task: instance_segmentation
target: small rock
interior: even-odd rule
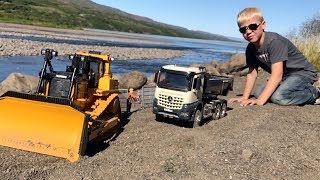
[[[244,149],[242,152],[242,158],[246,161],[251,161],[252,158],[254,154],[250,149]]]

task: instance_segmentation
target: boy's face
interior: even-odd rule
[[[240,23],[239,29],[242,34],[244,38],[245,39],[249,42],[254,43],[259,43],[260,40],[266,25],[265,26],[265,21],[261,22],[260,21],[258,18],[254,17],[247,19]]]

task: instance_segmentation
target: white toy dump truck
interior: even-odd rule
[[[191,124],[194,127],[202,125],[205,119],[218,119],[226,116],[227,108],[227,100],[218,98],[219,95],[226,96],[233,87],[233,78],[222,76],[218,76],[207,73],[205,67],[184,67],[173,65],[164,65],[155,75],[155,81],[156,85],[155,96],[153,104],[153,112],[156,116],[156,121],[161,121],[165,118],[169,118],[187,122]]]

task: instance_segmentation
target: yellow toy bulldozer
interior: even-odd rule
[[[41,53],[44,57],[44,62],[43,67],[39,75],[39,80],[35,95],[31,94],[9,91],[4,94],[0,97],[0,145],[65,158],[72,162],[77,161],[81,155],[84,155],[88,142],[93,142],[102,140],[115,134],[120,124],[120,117],[121,113],[118,86],[118,82],[112,78],[110,68],[111,58],[109,54],[103,54],[94,51],[84,52],[80,51],[68,57],[72,62],[70,66],[67,66],[65,71],[54,71],[51,62],[54,56],[57,56],[57,52],[50,49],[44,49]]]

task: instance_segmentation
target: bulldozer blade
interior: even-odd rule
[[[82,112],[73,107],[68,99],[61,100],[61,99],[47,97],[13,92],[8,92],[0,97],[0,145],[28,151],[65,158],[72,162],[77,161],[80,155],[83,155],[87,144],[88,120],[89,116],[87,116]]]

